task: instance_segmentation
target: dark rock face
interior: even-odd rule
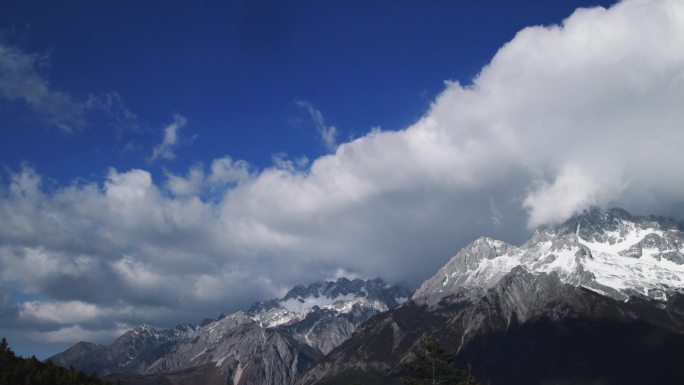
[[[643,299],[634,299],[626,302],[618,301],[583,288],[565,284],[554,274],[533,274],[522,268],[515,268],[491,289],[464,289],[447,297],[432,307],[410,303],[372,318],[358,329],[354,336],[341,345],[303,375],[300,384],[346,384],[354,382],[381,384],[400,384],[402,373],[401,363],[410,358],[409,349],[427,340],[436,340],[452,351],[457,352],[457,362],[463,367],[469,366],[481,383],[514,385],[557,384],[684,384],[684,374],[678,362],[684,350],[684,297],[675,294],[666,303]]]
[[[101,371],[109,365],[106,358],[107,348],[101,345],[88,342],[79,342],[65,351],[49,358],[54,363],[61,366],[67,367],[71,365],[88,373],[96,372],[103,374]]]
[[[286,331],[295,337],[299,342],[313,347],[325,355],[350,337],[357,327],[371,317],[379,313],[376,309],[361,306],[357,305],[353,305],[350,311],[345,313],[336,313],[332,310],[316,308],[306,316],[306,318],[291,325],[280,327],[279,329]]]

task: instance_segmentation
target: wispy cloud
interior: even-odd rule
[[[69,94],[52,89],[46,78],[40,75],[38,69],[47,59],[46,55],[30,54],[26,53],[16,48],[0,44],[0,96],[6,99],[22,101],[52,124],[67,132],[71,132],[83,128],[86,124],[84,117],[86,106],[82,103],[74,100]]]
[[[300,107],[306,110],[310,114],[320,138],[327,150],[331,151],[335,151],[338,145],[337,142],[337,138],[338,132],[335,126],[326,126],[322,113],[309,102],[300,100],[294,102]]]
[[[17,101],[25,104],[42,119],[66,133],[71,133],[84,129],[88,123],[87,119],[88,114],[98,112],[104,114],[109,124],[117,129],[137,129],[139,124],[138,116],[127,108],[120,95],[114,91],[100,95],[89,95],[82,100],[74,97],[67,92],[54,89],[46,77],[41,72],[41,68],[48,66],[49,58],[46,54],[27,53],[16,47],[0,43],[0,98],[10,101]]]
[[[169,160],[176,159],[175,150],[182,142],[182,137],[180,134],[180,130],[187,125],[187,119],[182,116],[177,114],[173,118],[172,122],[164,128],[164,134],[161,142],[153,148],[150,160],[154,161],[161,158]]]
[[[139,116],[128,108],[122,96],[118,92],[112,91],[99,95],[89,95],[84,102],[85,109],[90,112],[98,112],[103,113],[107,121],[107,124],[116,130],[119,136],[125,131],[131,131],[135,132],[144,129]]]

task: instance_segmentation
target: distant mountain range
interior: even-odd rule
[[[144,325],[126,333],[108,348],[82,342],[52,358],[57,363],[116,375],[125,384],[354,384],[400,384],[405,373],[402,364],[412,359],[411,349],[427,341],[437,341],[456,355],[456,364],[471,371],[481,383],[494,385],[577,384],[684,384],[684,373],[679,363],[684,354],[684,236],[682,223],[662,218],[633,216],[621,209],[602,210],[591,209],[559,225],[540,228],[524,245],[516,246],[481,237],[465,247],[431,278],[425,281],[412,297],[405,289],[387,285],[380,280],[346,280],[296,287],[283,298],[254,304],[249,310],[205,321],[199,326],[182,325],[172,330],[156,331]]]
[[[154,383],[168,381],[210,384],[223,383],[230,377],[235,384],[293,384],[301,373],[350,336],[358,325],[372,316],[395,307],[409,299],[412,293],[405,288],[388,285],[380,279],[366,280],[341,278],[336,281],[295,287],[282,298],[253,304],[246,312],[241,311],[213,319],[207,319],[199,325],[180,325],[170,330],[157,330],[145,324],[125,333],[108,347],[82,341],[67,350],[50,358],[54,363],[104,375],[119,375],[121,381],[137,383]]]

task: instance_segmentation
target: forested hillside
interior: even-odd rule
[[[68,369],[54,365],[51,361],[42,362],[33,356],[29,358],[18,357],[10,348],[4,337],[0,343],[0,385],[111,385],[110,381],[104,381],[93,375],[89,375],[81,371],[74,370],[73,368]]]

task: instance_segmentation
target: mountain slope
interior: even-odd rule
[[[411,295],[406,289],[387,285],[381,280],[351,280],[341,278],[334,282],[316,283],[307,287],[297,286],[280,299],[256,303],[246,312],[238,312],[210,323],[200,329],[194,339],[182,344],[148,368],[147,374],[161,375],[190,370],[220,373],[220,377],[231,381],[235,384],[293,384],[301,373],[350,336],[359,324],[376,314],[391,309]]]
[[[624,300],[633,296],[664,300],[672,293],[684,290],[684,234],[681,230],[681,226],[670,220],[651,217],[635,217],[620,209],[604,211],[593,209],[571,219],[562,225],[538,230],[529,241],[518,247],[484,237],[476,240],[464,248],[455,256],[432,278],[424,282],[414,295],[413,299],[421,303],[433,304],[460,287],[491,287],[516,266],[523,266],[532,272],[556,272],[563,282],[584,287],[616,299]]]
[[[236,384],[293,384],[299,375],[330,351],[352,335],[357,326],[372,316],[395,307],[409,298],[411,293],[404,288],[387,285],[381,279],[366,280],[341,278],[333,282],[323,282],[293,288],[282,298],[256,303],[246,312],[240,311],[229,315],[203,321],[200,326],[189,328],[182,338],[164,340],[167,331],[157,331],[145,325],[124,334],[110,348],[88,343],[81,343],[52,358],[58,364],[106,374],[117,374],[113,378],[125,384],[180,384],[187,383],[222,384],[229,382]]]
[[[96,376],[87,374],[76,370],[72,368],[67,369],[53,364],[52,362],[42,362],[34,357],[29,358],[24,358],[16,355],[9,346],[5,338],[0,339],[0,384],[7,385],[21,384],[44,385],[111,385],[111,383],[101,380]]]
[[[303,375],[300,384],[348,384],[354,382],[381,384],[400,384],[403,373],[401,363],[409,359],[411,348],[427,340],[437,340],[449,350],[457,353],[457,363],[463,367],[469,366],[476,377],[483,383],[500,384],[644,384],[657,379],[660,384],[684,384],[684,373],[680,369],[679,358],[684,352],[684,298],[677,293],[667,301],[654,306],[653,301],[636,299],[625,302],[613,299],[584,288],[563,283],[555,273],[532,273],[521,267],[516,267],[489,289],[464,289],[453,293],[431,307],[413,302],[372,318],[358,329],[354,336],[337,348]]]
[[[530,240],[520,247],[481,237],[463,249],[434,276],[423,283],[410,302],[373,318],[357,329],[356,333],[303,375],[300,384],[348,384],[354,382],[381,384],[399,384],[402,373],[401,363],[411,358],[410,349],[428,340],[437,340],[456,355],[458,365],[469,366],[482,383],[499,384],[682,384],[684,376],[678,361],[684,351],[684,297],[682,293],[682,234],[680,226],[671,221],[649,217],[634,217],[619,209],[605,211],[591,210],[561,225],[538,230]]]
[[[176,345],[192,337],[197,329],[194,325],[184,324],[178,325],[174,329],[158,330],[147,324],[143,324],[125,333],[115,340],[113,344],[107,347],[87,342],[80,342],[63,352],[49,358],[54,364],[66,367],[71,366],[89,373],[96,372],[102,375],[117,373],[140,372],[146,370],[148,366],[170,351]]]

